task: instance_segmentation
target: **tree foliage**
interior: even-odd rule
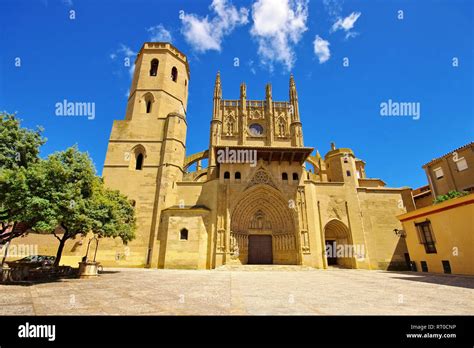
[[[0,244],[4,244],[14,238],[24,234],[29,227],[27,223],[20,223],[27,220],[22,215],[25,211],[25,204],[28,193],[28,188],[26,185],[26,170],[30,165],[39,161],[39,156],[40,147],[45,143],[46,139],[42,137],[43,128],[39,127],[35,130],[26,129],[21,127],[21,122],[15,115],[0,111],[0,186],[0,228]],[[28,203],[37,208],[41,205],[41,201],[36,201],[28,200]],[[9,186],[13,191],[5,190]],[[8,204],[4,201],[7,200]]]
[[[31,130],[26,128],[22,128],[20,119],[17,118],[15,114],[11,114],[4,112],[0,112],[0,169],[9,169],[28,166],[28,164],[37,162],[40,148],[46,141],[42,136],[43,129],[37,126],[36,130]]]
[[[58,239],[59,243],[55,266],[59,265],[63,249],[67,240],[73,238],[77,235],[85,235],[90,232],[95,233],[102,237],[120,237],[125,244],[134,238],[135,224],[134,209],[130,202],[121,193],[105,188],[101,179],[96,176],[94,167],[90,158],[87,153],[82,153],[75,146],[63,151],[54,153],[44,160],[40,160],[25,167],[3,170],[0,176],[0,198],[10,221],[26,223],[32,230],[42,233],[51,233]]]
[[[448,200],[451,199],[464,196],[470,193],[465,191],[461,191],[451,190],[453,191],[449,191],[447,194],[443,195],[438,195],[434,201],[434,204],[437,204]]]
[[[119,191],[110,189],[105,187],[101,179],[97,179],[95,183],[92,196],[88,203],[88,215],[91,220],[91,231],[101,237],[121,238],[125,245],[134,238],[134,232],[136,228],[136,222],[134,213],[134,209],[130,201],[122,194]]]

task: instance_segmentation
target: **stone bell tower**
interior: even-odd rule
[[[135,69],[126,111],[125,120],[114,120],[103,171],[104,182],[108,187],[119,190],[134,201],[137,219],[136,239],[129,244],[124,259],[132,264],[141,264],[147,267],[157,267],[158,257],[159,231],[160,214],[162,210],[175,204],[177,200],[176,187],[175,183],[182,180],[185,154],[185,143],[187,127],[186,116],[188,93],[188,86],[190,74],[186,56],[169,43],[157,42],[148,42],[140,49],[135,62]]]

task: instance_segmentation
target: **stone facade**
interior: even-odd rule
[[[392,231],[402,228],[396,216],[414,208],[410,188],[387,188],[382,180],[366,178],[365,162],[357,158],[351,149],[333,147],[324,157],[304,145],[296,85],[292,75],[289,81],[289,101],[273,101],[271,85],[267,85],[264,100],[247,100],[245,83],[240,86],[240,98],[236,100],[223,100],[221,80],[218,72],[215,84],[210,131],[209,148],[197,154],[186,154],[186,113],[190,73],[186,56],[169,43],[145,43],[138,55],[125,120],[115,121],[111,133],[103,173],[105,184],[122,192],[135,202],[138,223],[137,238],[125,248],[112,240],[101,241],[97,258],[106,266],[203,269],[211,269],[227,264],[260,263],[303,265],[326,269],[329,263],[351,268],[380,269],[399,269],[405,267],[406,242]],[[326,257],[327,245],[334,250],[343,247],[348,251]],[[74,261],[65,250],[65,260]]]

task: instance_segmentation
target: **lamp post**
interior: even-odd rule
[[[393,231],[394,232],[396,236],[403,238],[407,237],[406,236],[406,232],[404,230],[395,228]]]

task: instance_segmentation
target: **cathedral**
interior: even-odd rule
[[[199,269],[212,269],[228,265],[265,264],[296,265],[318,268],[326,268],[333,265],[348,268],[377,269],[405,269],[408,257],[405,240],[393,232],[402,228],[396,216],[414,208],[410,188],[388,188],[382,180],[366,177],[365,162],[357,157],[350,148],[339,148],[333,143],[329,152],[322,156],[311,147],[305,146],[295,78],[289,78],[289,98],[285,101],[273,101],[271,84],[266,85],[265,100],[247,100],[245,83],[240,84],[240,99],[224,100],[220,73],[216,76],[213,98],[213,112],[210,116],[209,147],[200,152],[191,154],[186,152],[187,130],[187,106],[190,71],[187,57],[170,43],[148,42],[143,45],[137,57],[124,120],[114,120],[103,170],[103,178],[108,187],[119,190],[131,199],[135,207],[137,219],[137,238],[126,246],[115,240],[102,241],[97,258],[106,266]]]

